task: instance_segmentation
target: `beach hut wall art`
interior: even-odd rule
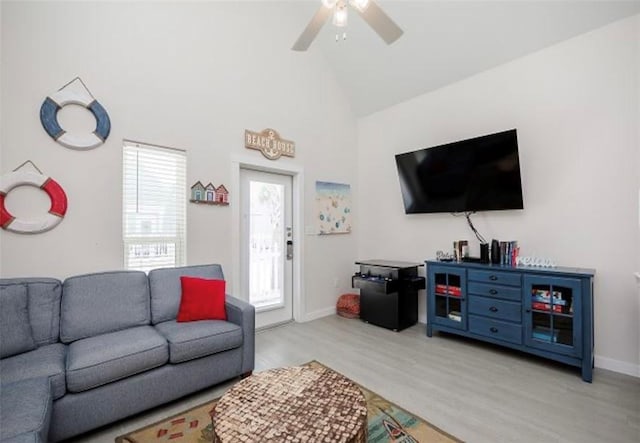
[[[202,182],[198,181],[191,187],[190,196],[190,202],[198,204],[221,205],[225,206],[229,204],[229,193],[225,186],[221,184],[217,187],[210,182],[205,186]]]

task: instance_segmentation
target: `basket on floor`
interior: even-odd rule
[[[360,314],[360,295],[353,293],[342,294],[338,299],[337,304],[337,314],[343,317],[350,318],[359,318]]]

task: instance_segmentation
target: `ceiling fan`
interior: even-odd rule
[[[333,24],[338,27],[345,27],[347,23],[348,10],[347,5],[351,5],[357,12],[374,30],[387,44],[391,44],[401,36],[404,32],[398,26],[380,7],[374,0],[321,0],[322,4],[291,49],[298,51],[303,51],[307,50],[323,26],[333,13]]]

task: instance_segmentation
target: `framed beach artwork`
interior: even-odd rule
[[[322,235],[350,233],[352,228],[351,205],[351,194],[350,185],[328,182],[316,181],[316,211],[318,234]]]

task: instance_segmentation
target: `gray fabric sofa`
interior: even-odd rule
[[[251,372],[254,367],[255,310],[250,304],[228,295],[226,299],[227,321],[217,320],[177,323],[176,318],[181,296],[180,276],[224,279],[219,264],[152,270],[148,276],[143,272],[125,271],[92,274],[70,277],[63,282],[49,278],[0,279],[2,326],[0,370],[0,439],[5,443],[60,441],[69,438],[213,385]],[[31,327],[25,330],[25,322]],[[26,336],[30,328],[31,338]]]

